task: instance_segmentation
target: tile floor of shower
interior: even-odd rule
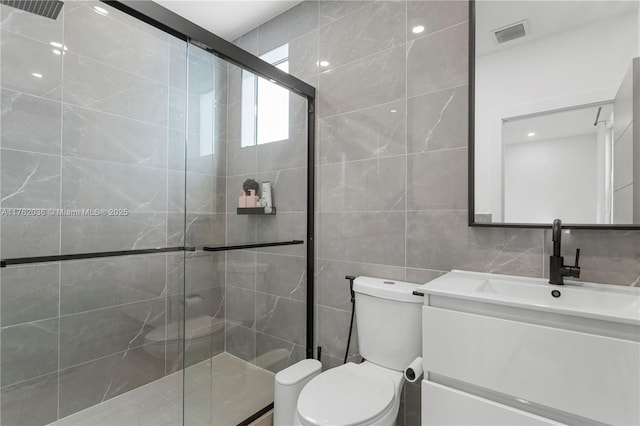
[[[221,425],[236,425],[273,402],[274,374],[225,352],[177,372],[59,420],[48,426],[174,426],[183,424],[183,401],[185,411],[184,424],[190,426]]]

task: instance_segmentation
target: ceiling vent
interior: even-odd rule
[[[492,31],[495,37],[496,44],[501,44],[525,37],[529,35],[529,30],[527,21],[523,20],[498,29]]]
[[[56,20],[58,16],[63,6],[63,1],[57,0],[0,0],[0,4],[2,4],[29,12],[49,18]]]

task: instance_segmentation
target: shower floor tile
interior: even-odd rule
[[[183,371],[177,372],[52,423],[49,426],[178,426],[183,424],[183,403],[186,410],[184,424],[190,426],[233,426],[273,402],[274,374],[227,353],[223,353],[187,368],[184,372],[184,393],[183,389]]]

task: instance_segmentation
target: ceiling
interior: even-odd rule
[[[589,134],[596,135],[598,128],[594,124],[599,106],[592,105],[574,109],[553,112],[517,119],[505,121],[503,125],[503,143],[508,144],[540,141],[554,139],[560,139],[568,137]],[[603,104],[598,121],[610,120],[613,109],[612,104]]]
[[[476,3],[476,56],[482,56],[498,50],[514,47],[519,44],[583,26],[591,23],[622,14],[637,13],[640,2],[636,0],[625,1],[611,0],[578,1],[572,0],[544,1],[537,0],[531,1],[508,1],[480,0]],[[499,45],[495,41],[493,30],[527,19],[531,35]]]
[[[155,2],[217,35],[227,40],[232,41],[256,27],[280,14],[299,3],[302,0],[154,0]]]

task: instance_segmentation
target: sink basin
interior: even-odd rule
[[[534,308],[534,309],[640,325],[640,288],[581,282],[567,282],[564,286],[550,285],[547,280],[503,275],[460,271],[456,270],[426,284],[420,288],[426,294],[474,300],[504,305]]]

